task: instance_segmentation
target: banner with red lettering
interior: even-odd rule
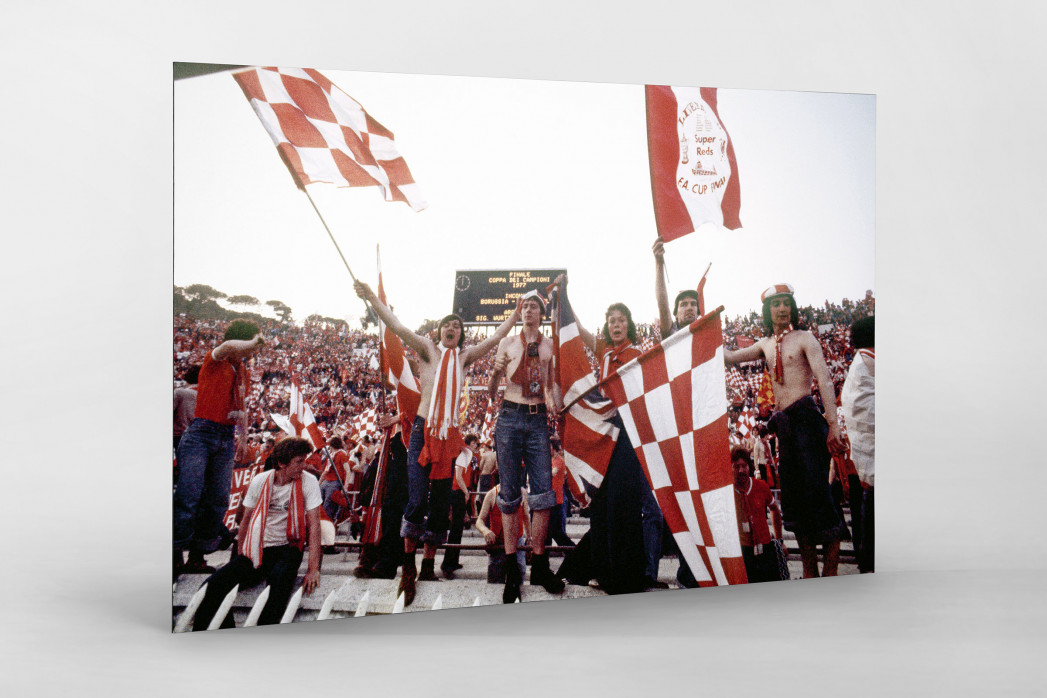
[[[659,235],[666,242],[690,233],[706,222],[713,222],[730,229],[740,228],[740,186],[733,145],[717,110],[717,92],[715,88],[695,88],[646,85],[646,99],[649,157],[656,224]]]
[[[223,520],[226,527],[232,529],[235,524],[235,516],[252,478],[264,470],[264,461],[258,461],[250,466],[241,468],[237,468],[233,470],[230,492],[229,504]]]

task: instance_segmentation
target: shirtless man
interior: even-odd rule
[[[520,491],[526,478],[529,485],[528,503],[532,512],[532,549],[530,584],[542,585],[549,593],[562,593],[565,583],[550,571],[545,545],[551,509],[556,506],[556,497],[552,489],[551,460],[546,410],[557,408],[552,375],[553,342],[541,333],[540,328],[546,305],[537,291],[533,290],[521,296],[522,328],[518,336],[504,339],[499,343],[494,367],[489,382],[489,393],[492,405],[503,373],[508,377],[494,436],[501,489],[496,502],[501,512],[506,555],[510,560],[517,550],[519,523],[516,513],[521,503]],[[521,575],[515,565],[508,565],[503,596],[503,603],[512,603],[520,598]]]
[[[662,339],[667,337],[698,319],[704,309],[700,307],[699,294],[696,290],[685,289],[676,296],[672,316],[669,312],[667,292],[665,281],[664,243],[659,236],[652,248],[656,262],[656,298],[659,310],[659,323]]]
[[[463,442],[458,427],[459,403],[465,368],[494,348],[497,342],[506,336],[520,316],[520,305],[491,336],[474,346],[463,348],[463,322],[457,315],[447,315],[438,324],[438,343],[406,328],[378,298],[368,285],[356,281],[355,292],[371,306],[386,325],[408,346],[419,354],[420,404],[410,437],[407,461],[409,498],[401,526],[405,554],[400,585],[407,606],[414,601],[416,579],[435,581],[435,558],[437,547],[444,542],[448,525],[454,459],[461,453]],[[414,557],[419,539],[423,542],[424,549],[421,573],[416,570]]]
[[[480,468],[477,490],[481,497],[485,496],[488,491],[494,487],[494,476],[497,471],[497,457],[495,451],[485,445],[481,445],[479,464]]]
[[[770,423],[771,430],[777,434],[780,458],[779,469],[784,526],[796,535],[803,563],[804,577],[818,577],[817,545],[822,545],[824,554],[822,576],[835,576],[838,568],[840,537],[845,525],[834,507],[829,482],[830,449],[834,452],[844,447],[836,417],[836,399],[830,375],[818,340],[808,331],[794,329],[799,320],[793,287],[787,284],[778,284],[765,290],[761,296],[765,337],[751,347],[724,351],[725,362],[729,364],[764,359],[771,373],[776,404]],[[820,412],[810,392],[812,377],[816,380],[825,412]]]

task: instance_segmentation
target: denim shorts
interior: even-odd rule
[[[528,496],[528,505],[531,511],[541,511],[556,507],[556,496],[552,489],[551,457],[546,413],[544,409],[532,414],[527,411],[508,408],[503,405],[498,417],[494,437],[501,489],[496,503],[503,513],[512,514],[518,509],[522,500],[520,490],[525,483],[529,485]]]

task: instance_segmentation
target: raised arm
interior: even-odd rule
[[[215,360],[234,359],[239,359],[250,355],[255,348],[264,345],[265,341],[260,334],[256,334],[254,337],[248,340],[227,340],[217,346],[213,351],[212,355]]]
[[[819,393],[824,407],[824,415],[829,427],[828,445],[831,452],[836,453],[842,451],[845,447],[839,428],[836,407],[836,398],[830,372],[825,361],[820,343],[813,334],[807,333],[804,341],[803,348],[812,372],[818,384]]]
[[[596,352],[596,338],[587,330],[583,326],[577,314],[575,316],[575,322],[578,333],[584,344],[587,347],[595,354]],[[566,291],[568,280],[565,274],[561,274],[556,278],[555,282],[564,293]]]
[[[734,350],[724,349],[724,359],[726,364],[741,363],[758,360],[763,358],[763,353],[759,342],[751,346]]]
[[[507,336],[509,332],[519,319],[522,305],[522,301],[518,298],[517,307],[501,325],[497,328],[493,334],[477,344],[466,348],[461,353],[463,367],[467,366],[484,355],[496,346],[499,341]]]
[[[411,348],[417,352],[427,361],[433,345],[430,340],[417,334],[405,327],[385,304],[380,301],[372,289],[365,283],[358,281],[354,285],[354,289],[359,297],[367,302],[386,325]]]
[[[672,323],[665,280],[664,243],[659,235],[652,247],[656,265],[656,296],[659,312],[659,324],[662,337],[667,337]]]

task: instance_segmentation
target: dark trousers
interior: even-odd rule
[[[280,622],[292,592],[303,557],[303,552],[292,545],[264,548],[261,567],[255,569],[249,557],[238,555],[206,580],[207,590],[194,619],[193,630],[205,630],[211,621],[226,595],[239,583],[241,592],[264,581],[270,586],[270,594],[258,621],[259,625],[276,624]],[[221,627],[225,628],[234,626],[230,613],[223,622]]]
[[[862,494],[861,501],[861,545],[857,546],[858,566],[861,573],[874,572],[874,488],[860,490]]]
[[[466,503],[465,493],[459,490],[452,490],[450,494],[450,525],[447,542],[453,544],[460,544],[462,540]],[[456,547],[455,549],[445,549],[441,569],[448,571],[452,571],[458,567],[460,552]]]

